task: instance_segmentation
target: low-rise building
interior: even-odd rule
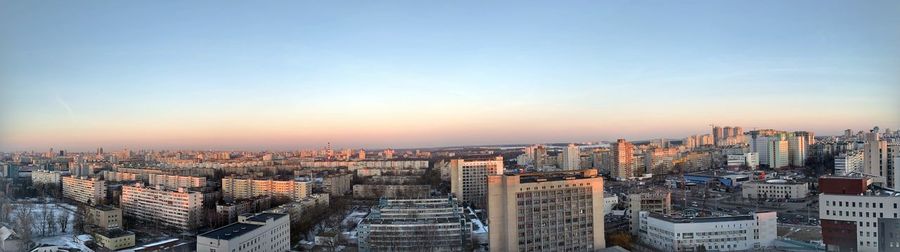
[[[97,178],[79,177],[66,176],[62,177],[63,185],[63,197],[79,202],[90,205],[103,204],[105,201],[107,190],[106,185],[106,181]]]
[[[122,228],[123,223],[122,218],[122,209],[111,206],[105,205],[97,205],[99,206],[88,207],[85,214],[84,218],[86,224],[109,230],[114,229]]]
[[[777,236],[777,212],[761,212],[748,215],[717,217],[680,218],[642,211],[640,217],[639,237],[643,243],[659,251],[697,251],[702,247],[709,251],[758,251],[771,246]]]
[[[236,221],[238,216],[248,213],[252,213],[271,208],[272,197],[267,195],[250,198],[236,200],[232,202],[216,203],[216,212],[226,217],[231,222]]]
[[[757,199],[797,199],[804,198],[809,194],[808,183],[795,182],[778,179],[773,180],[745,182],[742,186],[742,194],[744,198]]]
[[[464,251],[471,238],[472,224],[459,203],[454,198],[442,198],[440,199],[422,199],[382,200],[360,224],[357,228],[360,251]]]
[[[614,194],[604,194],[604,215],[608,215],[608,214],[612,213],[612,209],[617,205],[619,201],[619,197]]]
[[[259,251],[290,251],[290,216],[286,214],[272,213],[260,213],[251,215],[243,215],[239,216],[238,222],[198,235],[197,240],[196,251],[201,252],[223,252],[240,251],[244,252]]]
[[[900,192],[893,191],[872,185],[872,179],[865,177],[821,177],[819,181],[819,212],[823,241],[826,245],[828,251],[880,251],[879,246],[885,245],[879,243],[879,220],[885,218],[900,218]]]
[[[113,251],[131,247],[135,246],[135,234],[131,232],[118,229],[112,229],[110,230],[105,230],[99,231],[94,233],[94,241],[99,245],[105,248]]]

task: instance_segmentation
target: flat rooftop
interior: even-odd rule
[[[101,235],[108,238],[116,238],[134,235],[134,233],[120,229],[112,229],[110,230],[104,230],[97,233]]]
[[[656,213],[650,213],[650,217],[662,220],[673,223],[707,223],[718,222],[739,221],[754,220],[755,216],[753,215],[728,216],[714,217],[706,217],[684,218],[675,218]]]
[[[277,220],[283,217],[287,216],[287,214],[283,214],[275,213],[263,212],[265,213],[260,213],[253,215],[246,219],[249,221],[258,222],[262,222],[262,223],[266,222],[266,220],[270,219]]]
[[[547,172],[526,173],[518,174],[510,174],[513,175],[518,175],[519,177],[520,183],[533,183],[537,182],[558,181],[571,180],[575,179],[579,179],[598,178],[596,171],[591,175],[589,175],[584,172],[586,170],[582,170],[578,171],[569,171]]]
[[[250,232],[258,228],[262,227],[262,225],[243,223],[237,222],[206,233],[198,235],[200,236],[213,239],[226,240],[230,240],[234,238]]]

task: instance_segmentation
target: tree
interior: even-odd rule
[[[63,210],[57,217],[57,222],[59,226],[60,231],[64,233],[66,232],[68,225],[70,215],[69,215],[67,211]]]
[[[41,211],[40,213],[36,213],[39,218],[42,222],[38,223],[39,229],[41,233],[41,236],[46,236],[48,233],[49,229],[49,225],[52,221],[53,217],[49,206],[46,202],[42,202],[40,207]]]
[[[628,250],[631,250],[632,237],[630,233],[621,231],[614,233],[610,235],[609,239],[609,243],[613,245],[619,246]]]
[[[30,203],[25,203],[16,209],[16,215],[15,230],[19,237],[26,241],[30,241],[32,237],[32,233],[34,222],[32,207]]]

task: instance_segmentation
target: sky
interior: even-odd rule
[[[588,141],[625,139],[676,138],[709,132],[710,124],[811,131],[821,135],[839,134],[843,129],[900,128],[900,1],[713,1],[196,1],[46,1],[0,0],[0,151],[61,149],[84,150],[99,148],[294,149],[326,145],[373,148]]]

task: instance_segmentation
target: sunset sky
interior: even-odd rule
[[[321,146],[328,142],[340,147],[394,148],[486,144],[595,141],[625,138],[636,140],[660,137],[676,138],[709,132],[708,124],[814,131],[819,135],[839,134],[843,129],[865,130],[875,126],[897,129],[900,121],[900,1],[588,1],[524,3],[517,1],[276,1],[229,3],[217,1],[0,1],[0,151],[62,149],[77,150],[131,148],[261,149],[284,150]]]

